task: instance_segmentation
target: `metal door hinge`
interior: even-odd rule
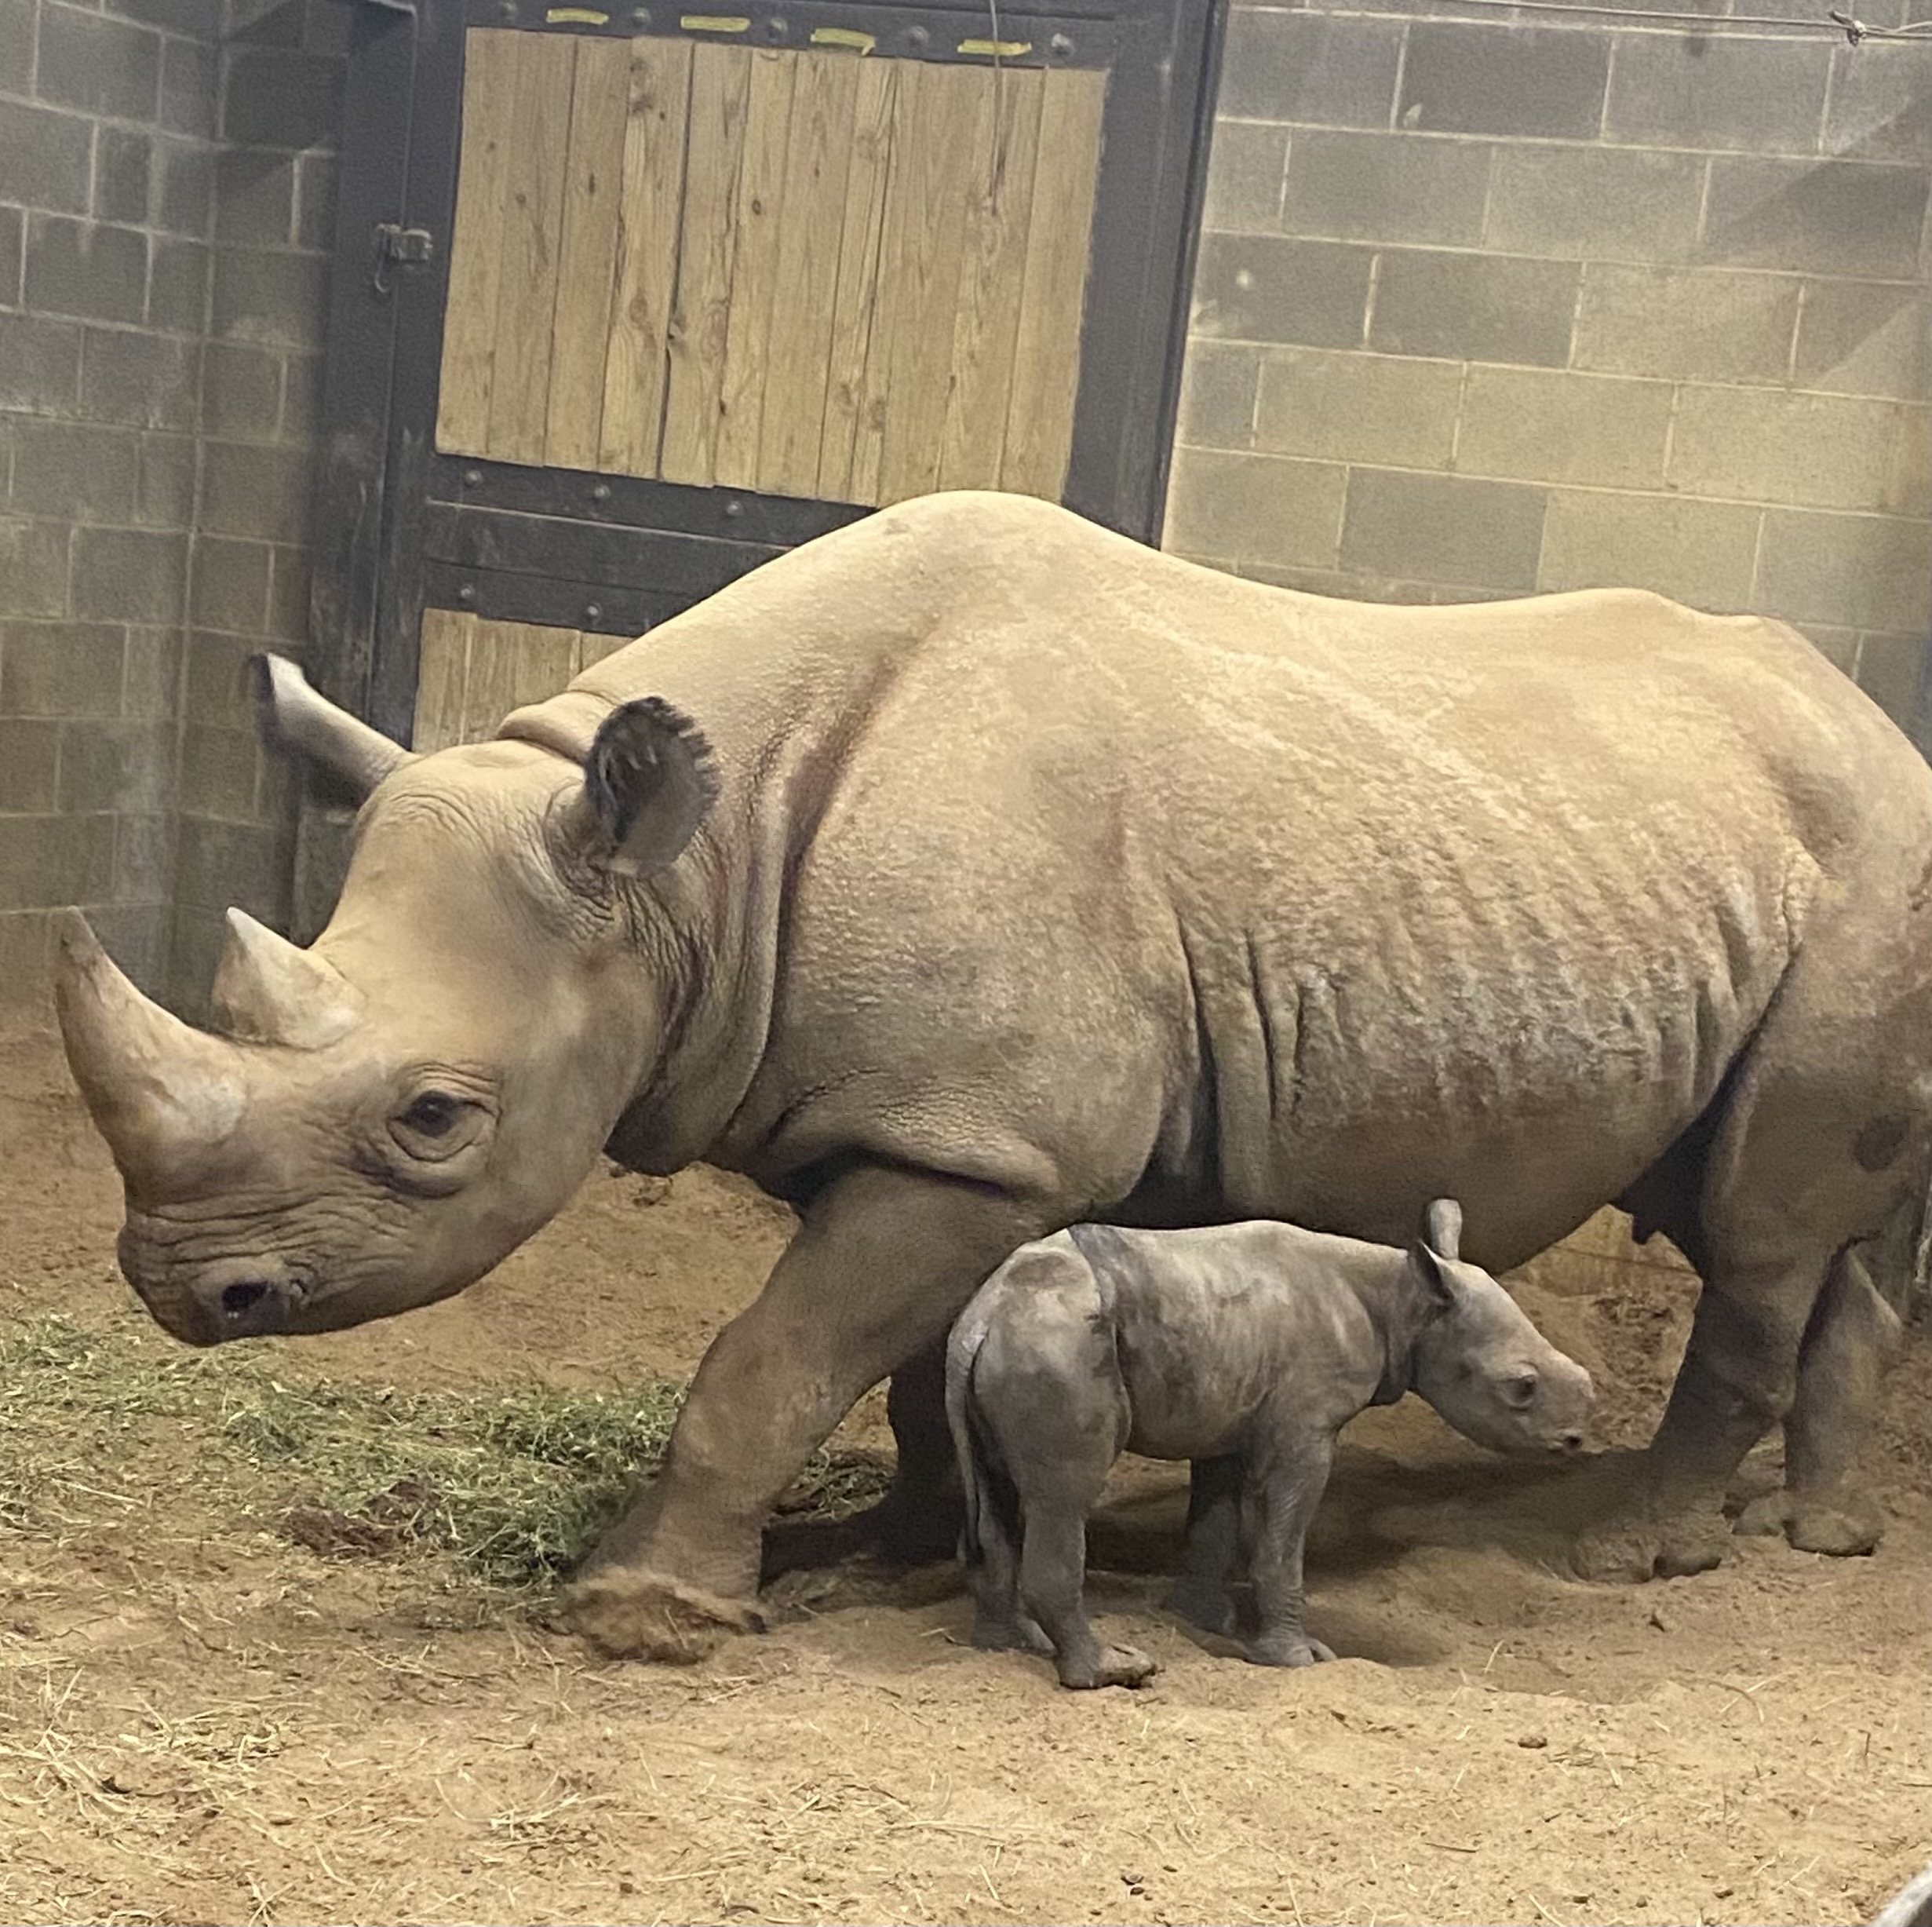
[[[376,225],[377,260],[372,283],[377,294],[388,293],[390,284],[387,271],[391,263],[406,266],[425,265],[433,257],[433,237],[426,228],[404,227],[397,223],[381,223]]]

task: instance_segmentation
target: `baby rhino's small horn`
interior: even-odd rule
[[[1427,1243],[1441,1257],[1454,1261],[1459,1258],[1463,1212],[1455,1199],[1439,1197],[1430,1204],[1425,1214],[1424,1235]]]

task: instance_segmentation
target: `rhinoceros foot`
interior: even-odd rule
[[[1089,1661],[1083,1657],[1065,1658],[1059,1666],[1060,1684],[1072,1690],[1088,1690],[1114,1686],[1131,1688],[1143,1686],[1159,1671],[1157,1663],[1150,1656],[1132,1647],[1106,1645],[1099,1647],[1095,1656]]]
[[[1572,1541],[1569,1564],[1578,1577],[1601,1582],[1640,1583],[1654,1578],[1682,1578],[1708,1571],[1721,1564],[1730,1549],[1731,1532],[1722,1512],[1721,1490],[1708,1493],[1662,1487],[1646,1454],[1604,1455],[1572,1494],[1572,1503],[1584,1520]]]
[[[615,1568],[600,1572],[569,1586],[562,1597],[563,1615],[567,1626],[607,1657],[687,1665],[703,1659],[727,1637],[765,1632],[768,1622],[755,1601],[719,1596],[645,1568]]]
[[[1740,1535],[1768,1536],[1781,1533],[1795,1549],[1836,1557],[1857,1557],[1872,1553],[1883,1536],[1883,1523],[1874,1512],[1839,1495],[1798,1495],[1782,1489],[1763,1495],[1744,1506],[1734,1527]]]

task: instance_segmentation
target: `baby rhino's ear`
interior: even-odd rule
[[[1411,1244],[1408,1254],[1409,1263],[1431,1299],[1438,1306],[1445,1309],[1454,1305],[1456,1292],[1454,1283],[1443,1261],[1427,1241],[1418,1239]]]
[[[1437,1254],[1452,1262],[1459,1260],[1462,1216],[1460,1206],[1455,1199],[1445,1197],[1435,1199],[1426,1209],[1423,1239]]]

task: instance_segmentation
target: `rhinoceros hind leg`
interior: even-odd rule
[[[693,1663],[703,1659],[727,1637],[766,1631],[767,1622],[756,1606],[742,1600],[725,1598],[649,1570],[632,1568],[581,1579],[565,1590],[562,1601],[566,1624],[607,1657],[653,1660],[664,1663]]]

